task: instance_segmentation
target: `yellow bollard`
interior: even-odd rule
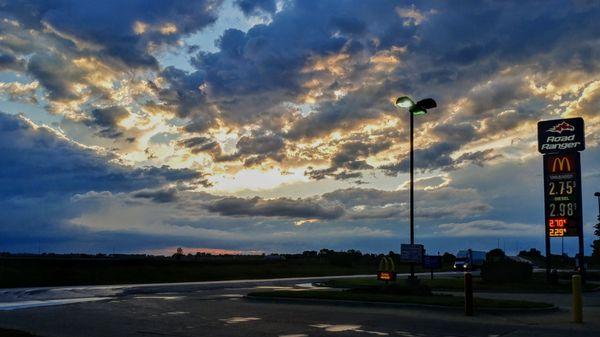
[[[576,323],[582,323],[582,290],[581,275],[573,275],[572,278],[573,303],[573,321]]]

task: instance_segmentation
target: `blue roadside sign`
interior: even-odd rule
[[[424,252],[424,246],[421,244],[401,244],[401,251],[400,258],[401,262],[412,263],[422,263]]]
[[[441,269],[442,265],[442,260],[441,256],[437,255],[427,255],[423,257],[423,268],[426,269]]]

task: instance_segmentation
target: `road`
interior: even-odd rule
[[[266,336],[289,337],[320,336],[397,336],[412,337],[441,336],[562,336],[570,334],[594,336],[600,329],[600,324],[590,317],[600,315],[600,296],[595,293],[585,299],[586,307],[584,312],[590,319],[584,324],[570,324],[570,314],[566,307],[551,313],[511,313],[493,314],[479,313],[474,317],[465,317],[460,310],[329,305],[279,303],[255,301],[242,298],[246,293],[260,289],[290,288],[294,289],[306,287],[322,278],[202,282],[187,284],[137,285],[86,287],[0,289],[0,327],[27,331],[45,337],[167,336],[180,337],[207,336]],[[560,304],[567,303],[568,295],[551,295],[559,300]]]

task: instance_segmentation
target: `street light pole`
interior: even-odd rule
[[[395,103],[396,107],[401,108],[408,108],[410,119],[410,195],[409,199],[410,205],[409,211],[410,225],[410,244],[414,246],[414,115],[423,115],[427,113],[427,109],[435,108],[438,104],[432,98],[426,98],[415,103],[407,96],[398,97]],[[411,282],[415,280],[414,269],[414,262],[410,262],[410,278]]]
[[[413,245],[414,243],[414,115],[410,112],[410,209],[409,213],[410,221],[410,244]],[[414,263],[410,263],[410,269],[411,279],[415,280],[414,279]]]

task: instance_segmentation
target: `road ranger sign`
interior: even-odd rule
[[[546,273],[548,281],[551,281],[551,237],[577,237],[579,242],[579,265],[584,266],[584,250],[583,227],[581,185],[580,151],[585,149],[584,121],[581,117],[538,122],[538,150],[543,154],[544,188],[545,221]],[[583,267],[579,270],[584,275]]]
[[[562,119],[556,120],[542,121],[538,122],[538,151],[541,153],[558,153],[576,151],[582,151],[585,149],[584,130],[584,120],[579,117],[577,118]]]
[[[555,237],[578,236],[581,234],[582,222],[581,189],[580,158],[579,152],[573,152],[562,154],[550,154],[544,155],[544,176],[545,208],[545,220],[546,235],[550,237]]]

